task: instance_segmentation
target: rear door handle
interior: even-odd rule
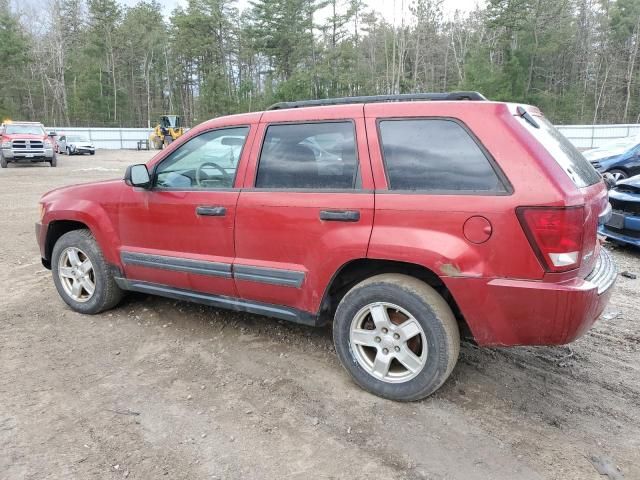
[[[320,219],[326,221],[358,222],[360,218],[360,212],[356,210],[321,210],[319,216]]]
[[[197,206],[196,211],[197,215],[202,216],[226,216],[226,208],[221,206]]]

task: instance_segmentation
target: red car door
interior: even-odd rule
[[[236,259],[234,263],[234,278],[239,295],[244,299],[291,307],[304,312],[317,313],[326,287],[335,272],[352,259],[365,257],[373,221],[374,203],[373,182],[366,141],[363,106],[333,108],[327,112],[291,111],[269,111],[263,115],[252,150],[244,186],[239,199],[236,214]]]
[[[237,296],[231,270],[234,254],[234,218],[239,191],[236,187],[241,180],[236,173],[248,156],[253,134],[250,125],[238,125],[202,131],[193,136],[156,164],[152,175],[153,187],[149,190],[133,188],[127,191],[120,203],[119,226],[121,241],[120,254],[126,277],[131,280],[148,282],[160,286],[175,287],[188,290],[226,296]]]

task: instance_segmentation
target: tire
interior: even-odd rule
[[[67,147],[66,149],[66,153],[69,157],[70,156],[72,155],[71,151],[69,147]]]
[[[441,387],[451,373],[458,359],[460,344],[460,335],[456,320],[446,301],[431,287],[416,278],[400,274],[382,274],[370,278],[354,286],[344,297],[338,306],[334,319],[333,334],[336,351],[343,366],[360,387],[380,397],[398,401],[415,401],[428,396]],[[394,357],[389,364],[390,368],[385,379],[374,376],[365,363],[370,362],[375,366],[379,358],[386,359]],[[383,308],[390,326],[387,333],[373,324],[373,317],[369,310],[372,305],[376,309]],[[414,358],[422,361],[422,365],[411,370],[396,359],[394,350],[402,354],[409,348]],[[352,342],[353,325],[358,327],[357,332],[363,332],[376,343],[364,347]],[[361,318],[375,329],[369,335],[367,328],[363,330],[357,325]],[[408,331],[418,331],[414,336],[404,335]],[[390,354],[382,355],[386,346]],[[395,340],[392,333],[401,339]],[[400,330],[399,325],[408,326]]]
[[[89,152],[91,156],[95,155],[95,151],[90,151],[92,152]]]
[[[165,148],[170,145],[173,141],[173,139],[170,135],[166,135],[164,138],[164,140],[163,144]]]
[[[57,165],[57,156],[54,152],[52,159],[49,162],[51,167],[56,167]]]
[[[607,173],[608,173],[617,181],[615,182],[625,179],[629,177],[629,175],[624,170],[618,169],[613,169],[606,172]]]
[[[0,167],[3,168],[7,168],[8,165],[8,161],[7,160],[1,152],[0,154]]]
[[[82,229],[69,232],[61,236],[54,246],[51,265],[54,283],[62,299],[75,311],[86,314],[96,314],[114,307],[119,303],[123,296],[123,292],[117,285],[113,277],[100,249],[90,231]],[[81,261],[88,259],[92,268],[90,276],[94,286],[93,294],[89,295],[87,290],[82,287],[84,298],[76,299],[68,292],[69,284],[62,277],[61,268],[68,268],[67,265],[74,265],[69,261],[66,251],[76,250]]]

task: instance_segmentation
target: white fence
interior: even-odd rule
[[[58,136],[65,135],[79,135],[90,139],[94,144],[97,149],[136,149],[138,140],[147,140],[152,130],[145,128],[91,128],[61,127],[56,129],[51,128],[47,128],[47,131],[55,131]]]
[[[557,127],[575,146],[581,150],[598,147],[620,138],[640,135],[640,125],[636,124],[621,124],[617,125],[565,125]]]
[[[564,125],[556,127],[580,150],[597,147],[619,138],[640,135],[640,124],[623,124],[621,125]],[[60,135],[64,134],[71,135],[75,134],[84,136],[90,139],[98,149],[137,149],[137,141],[148,139],[152,130],[145,128],[85,128],[69,127],[69,128],[47,129],[56,131]]]

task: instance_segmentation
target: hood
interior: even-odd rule
[[[628,138],[621,139],[615,142],[592,149],[583,152],[584,157],[591,161],[600,160],[621,155],[634,148],[640,143],[640,137],[626,137]]]
[[[45,135],[22,134],[11,134],[5,133],[1,136],[10,139],[16,139],[37,140],[42,140],[47,138],[47,136]]]
[[[54,189],[46,193],[41,197],[40,202],[47,203],[52,201],[61,196],[76,195],[81,198],[85,192],[89,192],[93,194],[101,192],[102,188],[100,187],[107,187],[114,184],[124,184],[124,180],[120,179],[112,179],[102,181],[85,183],[66,186]]]
[[[640,194],[640,175],[639,175],[618,181],[616,185],[613,189],[613,191],[625,193]]]

